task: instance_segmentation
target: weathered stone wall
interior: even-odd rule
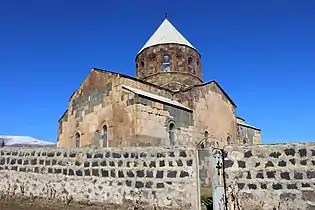
[[[238,130],[239,144],[247,145],[256,144],[261,144],[262,142],[261,135],[261,131],[260,129],[253,126],[247,124],[243,118],[237,117],[237,126]]]
[[[224,169],[226,184],[228,205],[230,210],[242,209],[251,210],[257,209],[268,210],[308,210],[315,209],[315,143],[299,143],[295,144],[256,145],[248,146],[226,146],[224,149]]]
[[[121,147],[132,146],[169,146],[168,133],[168,124],[170,121],[174,122],[176,129],[175,145],[191,145],[191,137],[193,122],[192,111],[173,106],[168,104],[138,95],[122,87],[124,85],[161,96],[168,98],[172,98],[171,92],[153,85],[149,85],[138,80],[120,76],[119,74],[114,74],[103,71],[92,71],[77,91],[73,95],[70,100],[68,110],[59,121],[59,129],[58,138],[60,147],[69,148],[75,148],[76,134],[80,134],[80,147],[87,146],[97,148],[109,146],[113,147],[117,146]],[[103,127],[107,127],[106,140],[104,140]]]
[[[67,148],[71,148],[75,147],[75,137],[77,133],[80,135],[80,146],[105,147],[103,139],[103,127],[107,125],[107,138],[108,146],[122,146],[128,144],[128,141],[135,138],[137,125],[136,110],[131,106],[127,106],[130,101],[128,92],[122,90],[122,84],[137,88],[166,97],[171,97],[171,93],[164,89],[150,85],[136,79],[131,79],[125,76],[105,71],[93,70],[78,89],[72,96],[69,101],[68,111],[63,115],[59,121],[59,129],[58,134],[59,146]]]
[[[59,145],[61,139],[62,142],[62,138],[63,139],[67,137],[67,131],[68,125],[67,127],[68,121],[68,111],[67,109],[59,120],[58,123],[58,132],[57,141]]]
[[[147,206],[166,207],[174,209],[179,208],[196,210],[198,205],[197,190],[196,155],[194,150],[188,149],[138,148],[97,150],[87,149],[66,150],[62,149],[29,149],[8,148],[0,150],[0,190],[1,196],[8,198],[12,197],[22,197],[30,199],[39,198],[51,199],[58,202],[72,202],[123,205],[127,203],[135,204],[140,202],[142,207]]]
[[[214,147],[221,148],[227,144],[228,137],[232,141],[238,142],[237,133],[237,128],[235,112],[235,106],[227,97],[218,86],[215,82],[212,82],[207,84],[199,86],[196,86],[188,90],[184,91],[177,92],[174,96],[175,99],[180,102],[184,105],[194,110],[194,137],[195,141],[199,141],[206,137],[205,133],[208,132],[208,140],[214,142],[211,142]]]
[[[136,64],[137,78],[150,82],[157,85],[170,85],[167,87],[173,90],[177,86],[172,85],[175,81],[183,86],[196,84],[200,84],[202,80],[200,57],[199,53],[195,50],[189,47],[183,45],[175,44],[162,44],[160,45],[156,45],[145,49],[137,55],[136,60]],[[176,72],[180,74],[172,74],[163,72],[163,56],[167,54],[170,58],[170,72]],[[192,59],[191,65],[188,65],[188,58]]]
[[[176,91],[190,87],[196,84],[200,84],[201,83],[200,79],[196,76],[189,74],[191,73],[173,72],[162,72],[160,73],[152,74],[145,78],[145,81],[155,84],[168,89],[172,91]]]
[[[99,142],[92,142],[92,139],[95,135],[95,130],[102,130],[103,125],[107,125],[108,121],[112,118],[112,112],[114,108],[119,109],[119,106],[109,106],[112,101],[115,101],[115,97],[112,97],[112,93],[117,82],[116,75],[110,74],[104,74],[103,72],[91,70],[91,72],[80,86],[70,98],[68,105],[68,114],[63,116],[60,121],[59,137],[59,146],[69,148],[75,147],[75,138],[76,134],[80,134],[80,146],[86,146],[98,143],[94,146],[99,146]],[[60,129],[62,129],[62,133],[60,134]],[[101,109],[103,113],[99,113]],[[99,116],[95,116],[96,112]],[[103,118],[105,114],[107,118]],[[68,120],[65,120],[66,116]]]
[[[135,131],[135,135],[131,137],[131,140],[126,140],[124,146],[170,146],[169,133],[169,124],[172,123],[175,125],[175,137],[173,142],[175,146],[194,146],[192,139],[191,140],[193,129],[192,130],[193,122],[193,115],[192,111],[171,105],[154,99],[132,93],[127,90],[123,93],[126,96],[126,106],[131,107],[135,121],[134,127]]]
[[[176,145],[195,145],[200,141],[206,137],[205,133],[207,132],[208,140],[212,142],[212,146],[221,148],[228,143],[228,139],[235,143],[239,143],[237,132],[237,126],[235,112],[235,105],[218,85],[214,82],[209,83],[202,85],[198,85],[186,90],[179,91],[175,93],[163,88],[132,78],[115,73],[97,70],[93,70],[70,99],[68,109],[59,121],[58,146],[66,148],[72,148],[76,146],[76,134],[80,135],[80,147],[86,146],[99,148],[108,146],[113,147],[117,146],[121,147],[128,146],[162,146],[169,145],[168,136],[168,122],[174,121],[176,126]],[[122,84],[133,88],[177,101],[181,103],[192,110],[191,112],[163,103],[159,102],[143,97],[135,98],[135,94],[122,88]],[[106,126],[107,131],[105,140],[103,129]]]
[[[249,126],[245,126],[241,124],[238,124],[238,128],[240,143],[241,144],[249,145],[254,144],[260,144],[262,143],[261,138],[261,134],[259,129],[255,129],[255,128]]]

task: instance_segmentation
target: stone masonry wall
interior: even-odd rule
[[[197,209],[197,193],[196,162],[195,151],[190,149],[167,149],[139,148],[96,150],[88,149],[65,150],[63,149],[30,149],[6,148],[0,150],[0,196],[8,197],[41,198],[50,199],[60,202],[69,202],[114,204],[118,206],[127,203],[137,203],[141,202],[143,206],[155,206],[160,208],[167,207],[174,209]]]
[[[200,61],[200,55],[196,50],[184,45],[174,44],[162,44],[160,45],[156,45],[145,49],[137,55],[136,60],[136,64],[137,78],[142,79],[150,75],[162,72],[163,60],[163,56],[168,55],[170,58],[170,71],[175,72],[184,72],[189,73],[196,76],[201,80],[202,80],[201,66]],[[191,68],[189,68],[188,63],[188,58],[192,58]]]
[[[137,78],[142,79],[153,84],[165,87],[173,91],[179,88],[202,83],[202,79],[200,59],[200,55],[196,50],[184,45],[174,44],[162,44],[160,45],[156,45],[145,49],[137,55],[136,60],[136,66]],[[163,57],[167,55],[170,59],[170,68],[169,72],[163,72]],[[187,62],[190,58],[192,62]]]
[[[133,108],[133,115],[135,119],[135,123],[134,127],[135,131],[135,136],[133,136],[125,142],[124,146],[170,146],[169,133],[168,135],[169,127],[169,123],[173,123],[176,127],[175,132],[174,145],[179,146],[194,146],[193,142],[191,138],[192,134],[193,119],[193,115],[191,111],[183,109],[163,103],[163,102],[155,100],[149,98],[134,94],[133,96],[129,95],[128,99],[125,106]]]
[[[90,147],[97,148],[109,146],[109,147],[164,146],[169,146],[168,133],[167,129],[169,120],[175,121],[176,129],[176,136],[180,137],[175,143],[181,143],[187,146],[189,145],[189,134],[193,125],[192,111],[178,108],[168,104],[145,97],[139,96],[127,89],[122,87],[122,85],[130,87],[169,98],[171,98],[170,93],[162,88],[160,88],[137,81],[103,71],[93,70],[80,87],[74,94],[69,102],[68,110],[59,121],[59,130],[58,137],[60,147],[67,148],[72,148],[76,147],[77,134],[80,134],[80,147]],[[106,126],[106,139],[104,136],[104,126]]]
[[[224,171],[227,191],[226,192],[229,210],[243,209],[250,210],[258,209],[269,210],[315,210],[315,143],[297,143],[295,144],[256,145],[248,146],[226,146],[224,149]]]
[[[134,139],[136,126],[135,111],[132,107],[126,105],[127,101],[130,102],[128,93],[122,91],[121,84],[136,88],[166,97],[171,97],[171,93],[165,90],[135,79],[131,79],[126,76],[122,76],[118,74],[100,70],[92,70],[91,72],[69,100],[68,110],[59,121],[59,127],[58,138],[60,147],[71,148],[75,147],[75,138],[77,133],[80,134],[80,146],[90,146],[98,148],[105,146],[102,139],[103,126],[107,126],[107,138],[108,146],[121,146],[130,139]],[[120,126],[122,124],[125,126]]]
[[[243,144],[261,144],[261,133],[259,129],[255,129],[251,127],[242,125],[243,124],[238,124],[238,130],[240,142],[238,143]]]
[[[235,107],[215,82],[212,82],[201,86],[197,86],[192,88],[185,91],[179,91],[174,95],[174,99],[180,102],[184,105],[194,110],[194,134],[193,138],[199,141],[206,137],[205,134],[207,131],[209,138],[211,135],[214,142],[215,147],[223,148],[223,146],[228,144],[227,141],[228,138],[235,142],[237,141],[237,128],[235,112]]]

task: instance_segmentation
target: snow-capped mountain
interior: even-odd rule
[[[32,137],[26,136],[14,136],[0,135],[0,147],[56,147],[56,144],[51,142],[40,140]]]

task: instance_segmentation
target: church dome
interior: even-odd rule
[[[145,44],[138,53],[136,57],[136,66],[137,78],[174,91],[202,83],[202,79],[200,59],[200,54],[192,44],[172,25],[168,19],[165,19],[162,23]]]
[[[180,32],[169,22],[167,18],[166,18],[154,33],[141,49],[138,53],[138,54],[142,52],[145,49],[149,47],[161,44],[176,44],[185,45],[191,48],[196,50],[196,49]]]

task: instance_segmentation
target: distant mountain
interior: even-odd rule
[[[26,136],[8,136],[0,135],[0,147],[56,147],[56,144],[51,142],[40,140],[32,137]]]

